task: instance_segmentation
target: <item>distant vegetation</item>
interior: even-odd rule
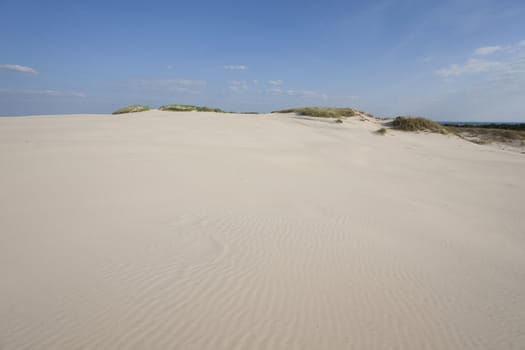
[[[232,111],[228,111],[223,113],[234,114],[261,114],[258,112],[240,112]]]
[[[202,106],[186,105],[174,104],[170,104],[172,105],[167,105],[159,107],[159,110],[166,111],[181,111],[185,112],[189,111],[210,112],[226,113],[224,111],[218,108],[213,108]]]
[[[481,124],[473,123],[446,123],[441,123],[441,124],[448,127],[459,128],[470,128],[493,129],[514,130],[521,131],[525,131],[525,123],[485,123]]]
[[[492,123],[488,124],[450,123],[438,123],[422,117],[416,116],[398,116],[386,125],[391,125],[392,129],[404,131],[409,131],[416,132],[420,131],[444,134],[454,134],[466,140],[480,144],[486,144],[495,142],[504,143],[520,146],[525,146],[525,123],[518,124]],[[359,116],[362,120],[366,117],[375,118],[373,115],[356,109],[345,107],[341,108],[335,107],[300,107],[274,111],[271,113],[295,113],[299,115],[324,118],[334,118],[336,123],[343,123],[344,118]],[[191,111],[244,114],[258,114],[258,112],[226,112],[221,109],[202,106],[187,105],[179,104],[172,104],[159,107],[159,110],[166,111],[177,111],[186,112]],[[140,105],[131,105],[114,111],[112,114],[118,114],[140,112],[151,110],[148,106]],[[375,132],[384,136],[387,132],[387,128],[382,127]],[[391,118],[381,118],[385,120],[391,120]]]
[[[440,124],[435,122],[421,117],[410,117],[402,116],[394,119],[392,126],[394,129],[406,131],[425,131],[444,134],[453,134],[471,142],[482,144],[489,144],[494,142],[510,144],[516,146],[525,146],[525,124],[481,124],[477,125],[467,124],[458,124],[448,123]]]
[[[447,128],[431,120],[422,117],[406,116],[400,116],[395,118],[392,124],[393,128],[398,130],[407,131],[424,131],[444,134],[448,133]]]
[[[487,144],[495,142],[511,144],[518,146],[525,146],[525,128],[520,129],[518,125],[509,125],[499,124],[501,128],[489,127],[486,125],[460,125],[448,126],[449,130],[462,138],[475,143],[482,144]],[[508,127],[517,127],[514,129],[505,129]],[[523,123],[522,126],[525,126]]]
[[[123,107],[111,113],[114,114],[121,114],[128,113],[141,112],[148,111],[150,108],[148,106],[138,105],[130,105],[132,106]]]
[[[345,108],[323,107],[303,107],[299,108],[293,108],[282,110],[272,111],[272,113],[296,113],[300,115],[316,117],[327,118],[342,118],[356,116],[364,113],[359,111],[352,108]]]

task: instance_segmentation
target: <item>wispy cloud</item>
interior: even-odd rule
[[[248,81],[230,81],[226,84],[228,84],[228,89],[229,89],[236,92],[241,91],[248,90]]]
[[[240,71],[244,71],[248,70],[248,67],[244,65],[225,65],[224,68],[225,70]]]
[[[265,90],[264,93],[283,96],[304,98],[311,99],[320,99],[324,101],[330,101],[340,103],[348,103],[352,102],[361,98],[360,96],[352,95],[330,95],[316,90],[298,89],[285,89],[278,87]]]
[[[207,81],[203,80],[179,79],[155,79],[153,80],[137,80],[133,82],[138,85],[148,87],[174,87],[203,86],[207,85]]]
[[[5,70],[35,75],[38,74],[38,71],[32,67],[15,64],[0,64],[0,70]]]
[[[79,92],[75,92],[52,90],[41,90],[19,89],[0,89],[0,95],[29,96],[37,96],[60,97],[75,97],[82,98],[86,97],[86,94]]]
[[[207,81],[203,80],[181,79],[154,79],[152,80],[136,80],[131,82],[132,87],[140,89],[143,89],[159,91],[159,90],[167,92],[179,92],[193,94],[199,94],[200,92],[197,88],[207,86]]]
[[[421,63],[427,63],[433,61],[433,57],[431,56],[426,56],[419,58],[417,61]]]
[[[493,54],[500,51],[503,51],[505,48],[501,46],[487,46],[485,47],[481,47],[474,50],[473,55],[476,56],[485,56]]]
[[[495,62],[477,59],[470,59],[464,64],[453,64],[446,68],[440,69],[435,72],[438,76],[444,77],[457,76],[465,74],[474,73],[486,72],[491,70],[498,69],[503,64],[500,62]]]
[[[493,46],[481,47],[474,50],[472,54],[464,64],[453,64],[447,67],[436,70],[434,73],[439,76],[445,78],[469,74],[484,73],[490,73],[507,74],[510,72],[522,71],[525,67],[523,60],[525,53],[525,46],[521,42],[515,45],[505,46]],[[486,56],[495,54],[498,53],[497,60],[490,60],[478,58],[480,56]]]
[[[266,92],[273,94],[288,96],[301,97],[322,98],[327,98],[327,95],[314,90],[301,90],[289,89],[274,88],[266,90]]]
[[[283,84],[285,82],[282,80],[270,80],[269,79],[268,84],[275,86],[279,86]]]
[[[428,103],[420,114],[434,115],[434,118],[472,120],[515,120],[523,117],[520,113],[523,108],[525,85],[525,46],[522,42],[512,45],[500,45],[475,49],[463,64],[454,64],[448,67],[435,71],[436,75],[449,80],[447,92],[441,94],[439,103]]]

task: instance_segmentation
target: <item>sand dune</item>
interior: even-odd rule
[[[525,155],[473,144],[452,136],[388,132],[385,137],[373,133],[380,126],[372,120],[349,119],[342,124],[287,115],[243,115],[151,111],[120,116],[98,115],[0,118],[0,349],[511,349],[525,349]]]

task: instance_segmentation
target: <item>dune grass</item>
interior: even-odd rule
[[[359,115],[359,111],[352,108],[321,107],[302,107],[298,108],[294,108],[286,109],[282,110],[272,111],[272,113],[296,113],[300,115],[307,116],[325,118],[343,118],[355,116]]]
[[[381,128],[377,130],[376,133],[381,135],[385,135],[387,133],[387,129],[385,128]]]
[[[177,104],[169,104],[171,105],[166,105],[159,107],[159,110],[166,111],[180,111],[185,112],[189,111],[210,112],[225,113],[224,111],[218,108],[213,108],[202,106],[187,105]]]
[[[423,131],[436,133],[447,134],[449,129],[431,120],[422,117],[410,116],[399,116],[392,121],[392,127],[397,130],[417,132],[418,131]]]
[[[114,114],[121,114],[128,113],[141,112],[148,111],[150,108],[148,106],[140,105],[131,105],[119,109],[111,113]]]

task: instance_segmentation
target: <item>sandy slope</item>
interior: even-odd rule
[[[351,120],[343,125],[282,115],[251,116],[153,111],[131,115],[64,116],[0,118],[0,349],[502,349],[525,349],[525,155],[467,143],[455,137],[390,132],[385,137],[374,134],[376,123]]]

